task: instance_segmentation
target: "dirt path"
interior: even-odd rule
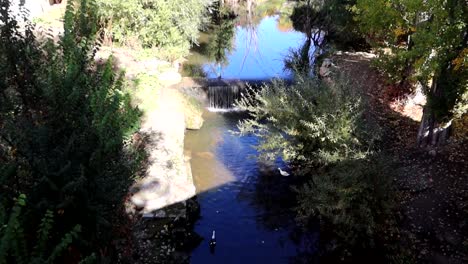
[[[435,149],[421,149],[414,146],[419,123],[411,118],[402,110],[394,107],[398,91],[392,91],[393,88],[383,82],[384,78],[370,66],[372,59],[364,54],[340,54],[332,58],[337,70],[350,76],[362,89],[364,97],[368,99],[370,106],[370,110],[384,130],[384,136],[382,144],[382,150],[389,153],[395,160],[396,172],[395,185],[397,189],[398,200],[396,217],[398,221],[400,234],[402,238],[401,245],[412,252],[417,263],[468,263],[468,151],[466,151],[466,142],[451,142],[445,146]]]

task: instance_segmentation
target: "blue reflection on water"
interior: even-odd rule
[[[304,43],[305,39],[304,34],[294,31],[283,32],[277,29],[277,16],[263,18],[254,31],[250,30],[245,27],[236,26],[235,49],[228,57],[228,64],[220,69],[218,64],[214,62],[203,65],[203,68],[208,78],[217,78],[220,70],[222,79],[243,79],[247,80],[254,79],[269,79],[274,77],[283,78],[290,78],[290,73],[283,71],[284,59],[290,48],[298,48]]]
[[[241,136],[234,135],[229,131],[234,129],[239,118],[236,114],[224,113],[225,122],[222,128],[222,139],[215,149],[215,155],[235,177],[234,181],[222,185],[199,194],[198,198],[201,208],[201,219],[196,223],[195,231],[206,239],[191,254],[191,263],[288,263],[291,258],[297,255],[300,245],[291,238],[291,231],[295,227],[293,211],[291,209],[291,191],[288,184],[289,178],[280,176],[275,168],[284,164],[279,163],[272,167],[265,166],[254,157],[258,154],[254,146],[258,144],[258,138],[254,136]],[[217,245],[214,252],[210,252],[208,244],[213,230],[216,230]],[[188,140],[196,140],[195,137]]]

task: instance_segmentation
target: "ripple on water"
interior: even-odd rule
[[[191,263],[287,263],[289,258],[296,255],[297,246],[290,238],[290,233],[294,226],[291,220],[293,216],[288,206],[284,206],[273,193],[282,188],[289,191],[287,184],[288,179],[282,177],[273,169],[259,163],[256,159],[251,157],[257,154],[253,146],[257,144],[258,139],[251,136],[239,137],[228,132],[234,128],[239,116],[222,114],[210,115],[205,120],[205,124],[209,129],[202,129],[196,133],[188,132],[186,139],[186,146],[190,146],[193,153],[212,153],[209,159],[205,158],[208,154],[192,155],[192,171],[199,192],[198,197],[201,208],[201,219],[196,223],[195,231],[206,239],[201,245],[192,252]],[[217,247],[214,255],[210,253],[208,243],[212,230],[216,230],[217,240]],[[217,138],[215,145],[209,144],[212,137],[212,132],[223,139]]]

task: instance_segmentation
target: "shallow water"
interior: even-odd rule
[[[195,231],[206,239],[192,252],[191,263],[287,263],[293,257],[297,255],[298,246],[291,237],[291,233],[294,228],[294,216],[287,197],[291,195],[288,185],[289,178],[283,177],[273,168],[258,161],[255,157],[257,153],[253,146],[257,144],[258,140],[255,136],[241,136],[234,135],[229,131],[236,128],[236,123],[242,116],[237,113],[217,113],[205,112],[205,123],[202,129],[197,131],[189,131],[186,136],[186,148],[191,156],[192,171],[198,192],[198,200],[201,206],[201,219],[196,223]],[[213,230],[216,230],[217,245],[214,252],[211,252],[208,244]]]

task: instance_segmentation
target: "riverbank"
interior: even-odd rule
[[[398,244],[403,251],[400,256],[392,256],[396,259],[401,258],[407,263],[463,263],[468,261],[467,243],[468,227],[466,220],[468,216],[468,173],[467,153],[463,146],[466,146],[466,139],[459,137],[454,138],[445,145],[435,148],[416,148],[416,136],[422,112],[422,104],[426,102],[417,91],[411,94],[403,93],[385,83],[385,78],[371,67],[373,55],[364,53],[340,53],[332,56],[333,70],[343,73],[350,78],[358,89],[362,89],[362,95],[369,103],[368,111],[377,117],[378,122],[383,129],[383,141],[381,145],[381,150],[389,154],[393,161],[395,172],[394,185],[397,193],[394,215],[397,225],[397,230],[388,230],[388,234],[383,234],[383,238],[389,249],[392,244]]]
[[[199,210],[197,202],[195,198],[196,192],[192,176],[189,157],[184,154],[184,138],[186,129],[199,129],[203,124],[201,103],[195,98],[179,89],[175,89],[170,87],[180,82],[181,78],[176,65],[156,59],[142,59],[135,56],[132,50],[103,48],[96,56],[103,59],[112,54],[116,68],[125,70],[126,80],[131,83],[129,92],[132,96],[134,103],[143,113],[140,129],[133,137],[136,143],[144,151],[145,157],[140,175],[130,190],[127,213],[133,216],[131,241],[133,257],[124,261],[135,263],[184,263],[188,261],[188,251],[199,241],[199,237],[192,232],[192,227],[198,216]]]
[[[122,212],[122,219],[117,219],[115,228],[124,238],[114,242],[118,251],[117,255],[121,263],[187,263],[190,250],[201,239],[193,233],[193,226],[199,214],[199,206],[195,197],[196,192],[188,156],[184,154],[184,139],[186,129],[198,129],[203,125],[202,106],[195,93],[189,89],[170,88],[182,80],[177,63],[169,62],[155,57],[147,50],[105,45],[100,47],[95,56],[96,63],[102,64],[111,58],[114,71],[123,71],[125,84],[132,99],[132,104],[142,112],[139,131],[133,135],[130,141],[141,152],[143,163],[135,181],[129,191],[126,203],[126,212]],[[59,5],[54,5],[33,17],[38,26],[36,31],[39,37],[45,37],[45,32],[52,32],[52,37],[57,41],[62,33],[63,23],[62,19],[65,9],[66,1]]]

